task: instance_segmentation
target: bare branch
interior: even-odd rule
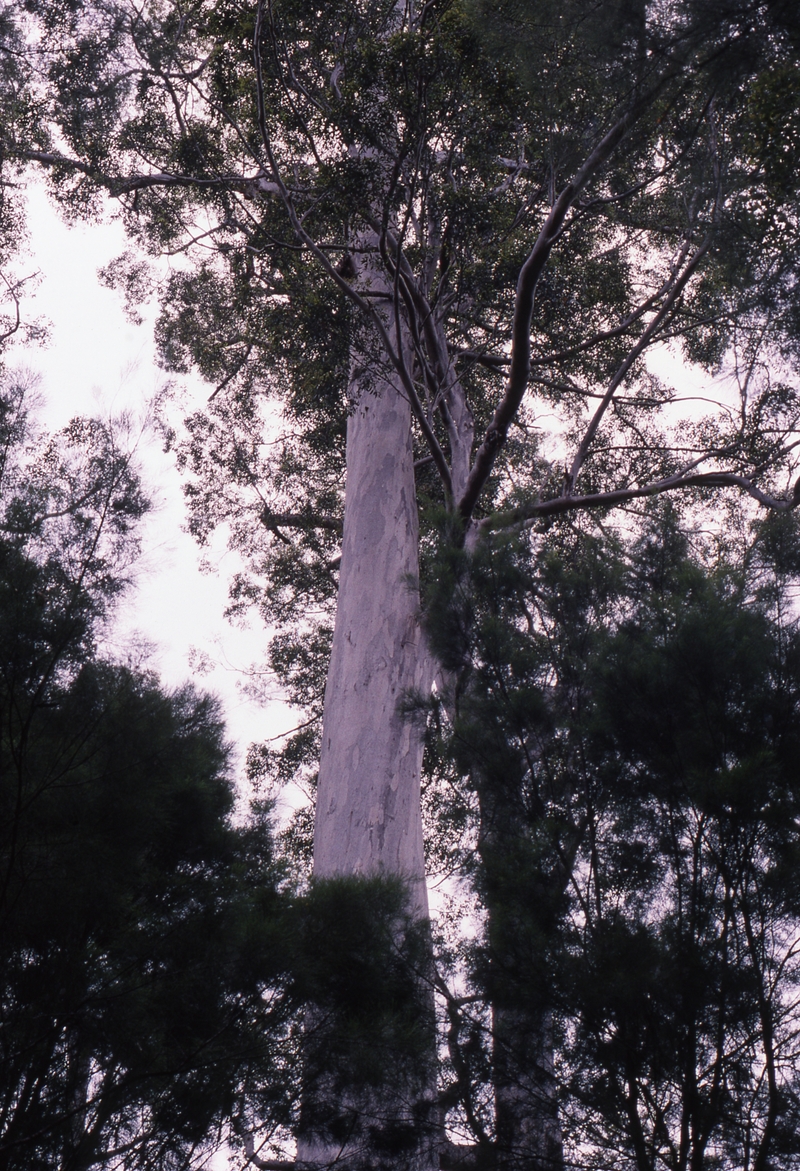
[[[660,327],[666,319],[702,259],[706,254],[710,245],[710,239],[708,235],[692,256],[681,274],[675,280],[663,304],[636,344],[629,352],[619,367],[592,418],[575,455],[567,480],[566,491],[571,492],[602,420],[617,390],[638,358],[657,336]],[[688,242],[682,250],[682,260],[688,247]]]
[[[479,522],[479,527],[483,532],[529,528],[537,519],[585,509],[613,507],[633,500],[656,496],[666,492],[690,488],[737,487],[766,507],[776,511],[792,511],[800,502],[800,479],[795,485],[791,495],[786,497],[777,497],[759,488],[753,481],[737,472],[678,473],[644,486],[617,489],[580,496],[559,496],[543,501],[538,501],[514,510],[489,516]]]

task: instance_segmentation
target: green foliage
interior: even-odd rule
[[[111,429],[78,420],[57,436],[37,435],[24,382],[7,381],[0,398],[3,450],[0,568],[0,1118],[0,1159],[9,1165],[77,1171],[111,1164],[134,1168],[192,1167],[202,1161],[224,1133],[234,1148],[259,1127],[280,1146],[299,1123],[301,1033],[304,1085],[318,1081],[320,1117],[302,1123],[328,1133],[358,1125],[329,1099],[337,1085],[408,1088],[425,1081],[432,1014],[428,939],[410,912],[402,882],[382,878],[320,881],[304,894],[293,894],[275,854],[269,802],[234,821],[234,794],[218,704],[189,687],[166,694],[152,675],[98,659],[94,640],[123,586],[126,564],[136,552],[136,520],[146,506],[135,468],[115,444]],[[423,1121],[409,1116],[380,1138],[399,1151]],[[286,642],[282,652],[293,662],[302,652]]]
[[[364,1166],[404,1166],[404,1158],[418,1149],[421,1135],[432,1132],[431,1101],[425,1102],[424,1091],[430,1080],[430,1041],[433,1025],[429,928],[409,908],[407,887],[400,879],[351,877],[315,881],[298,906],[295,960],[296,993],[306,1006],[303,1047],[305,1098],[300,1118],[300,1132],[337,1145],[347,1142],[353,1167],[361,1165],[353,1151],[363,1151]]]
[[[239,1084],[257,1069],[285,1114],[291,1105],[291,1078],[278,1071],[291,1001],[266,1006],[262,990],[284,983],[289,949],[282,942],[284,908],[267,820],[235,826],[227,750],[217,704],[189,688],[167,695],[152,676],[99,660],[94,647],[98,629],[124,584],[126,564],[136,551],[136,522],[146,505],[135,469],[107,427],[78,419],[57,436],[37,435],[27,413],[25,384],[7,379],[0,396],[3,462],[0,549],[0,957],[0,1159],[7,1165],[77,1171],[110,1162],[131,1167],[188,1166],[235,1110]]]
[[[197,370],[218,388],[209,406],[171,438],[186,476],[191,529],[201,542],[223,527],[247,566],[232,584],[232,612],[255,606],[283,638],[301,634],[316,651],[305,686],[277,642],[271,665],[292,694],[319,712],[325,643],[336,593],[348,385],[353,368],[375,377],[392,369],[364,313],[323,263],[338,270],[370,231],[393,224],[409,276],[397,307],[416,342],[411,374],[437,441],[451,457],[447,415],[438,405],[456,383],[481,435],[504,391],[519,271],[557,197],[613,124],[628,116],[628,132],[579,197],[539,279],[531,327],[532,367],[528,401],[478,504],[479,516],[526,508],[565,491],[560,447],[579,444],[601,395],[641,341],[659,308],[670,309],[647,344],[673,339],[695,363],[738,371],[742,408],[688,421],[668,408],[678,391],[652,375],[642,354],[631,366],[581,474],[581,491],[598,492],[662,480],[707,454],[704,468],[739,474],[783,498],[798,407],[795,390],[797,225],[791,211],[793,22],[782,5],[762,2],[731,8],[694,0],[670,8],[628,0],[607,4],[514,0],[429,3],[397,20],[397,6],[342,0],[323,6],[265,3],[258,47],[264,108],[257,108],[252,4],[148,4],[134,15],[123,4],[26,0],[43,85],[8,81],[3,101],[15,111],[23,94],[31,109],[26,122],[9,115],[3,134],[7,167],[63,145],[63,161],[45,164],[63,208],[84,215],[102,190],[116,197],[133,242],[152,255],[182,253],[186,260],[159,283],[132,253],[105,272],[132,304],[157,291],[162,309],[156,335],[164,364],[177,371]],[[708,251],[671,309],[663,299],[683,252],[707,239]],[[417,468],[424,523],[450,504],[434,465]],[[393,287],[391,248],[379,240],[354,259],[376,264]],[[546,444],[542,421],[555,413],[556,451]],[[431,454],[419,426],[413,438],[421,461]],[[444,351],[425,348],[430,322]]]
[[[276,958],[263,943],[256,964],[250,950],[270,909],[263,896],[271,885],[264,842],[250,841],[230,826],[232,792],[224,774],[225,752],[214,706],[190,692],[167,698],[153,682],[119,669],[87,664],[68,688],[56,690],[27,720],[24,747],[18,738],[3,737],[3,1082],[5,1089],[1,1146],[31,1167],[89,1167],[131,1144],[140,1166],[156,1165],[171,1153],[182,1160],[206,1141],[210,1127],[232,1110],[235,1081],[268,1043],[244,1008],[246,997],[261,1029],[270,1025],[258,1011],[258,987],[275,973]],[[21,690],[18,685],[3,697],[4,726]]]
[[[477,1037],[497,1086],[511,1078],[523,1117],[542,1116],[542,1087],[551,1084],[569,1157],[585,1166],[731,1166],[796,1166],[799,1101],[797,1080],[796,957],[800,706],[800,629],[787,604],[798,547],[794,522],[772,521],[755,527],[745,556],[690,545],[672,513],[661,510],[627,541],[599,541],[582,530],[553,530],[479,554],[469,576],[469,616],[431,629],[459,683],[443,703],[449,715],[449,753],[473,797],[471,833],[476,852],[462,868],[477,890],[483,930],[476,943],[462,949],[456,968],[471,994],[462,1001],[462,1051],[450,1049],[458,1106],[452,1118],[475,1141],[487,1136],[503,1151],[503,1110],[493,1111],[459,1073],[459,1063],[479,1068],[470,1048]],[[439,781],[434,773],[427,784],[434,799]]]
[[[423,1067],[428,1060],[430,998],[423,983],[430,963],[426,927],[415,920],[408,907],[408,892],[400,879],[382,878],[343,878],[315,880],[298,905],[297,936],[297,993],[300,1001],[314,1006],[312,1013],[319,1027],[312,1026],[306,1037],[312,1071],[340,1085],[366,1086],[375,1089],[409,1075],[409,1067]],[[322,1046],[316,1051],[317,1032]]]

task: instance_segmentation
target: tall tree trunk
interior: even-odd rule
[[[354,361],[351,383],[352,412],[348,422],[345,513],[336,622],[326,689],[315,828],[314,877],[387,875],[399,877],[406,885],[410,917],[424,921],[428,914],[420,799],[423,729],[402,711],[406,694],[431,690],[432,668],[419,620],[418,559],[418,524],[409,404],[394,379]],[[335,1091],[332,1102],[305,1102],[335,1120],[338,1134],[352,1134],[352,1139],[334,1142],[318,1134],[301,1133],[297,1159],[315,1169],[336,1162],[337,1167],[405,1167],[420,1171],[439,1166],[432,1126],[435,1092],[435,1040],[431,992],[421,992],[422,1012],[431,1012],[429,1075],[419,1080],[419,1070],[404,1084],[402,1070],[392,1071],[391,1089],[350,1095]],[[407,1151],[380,1154],[381,1137],[404,1130],[413,1139]],[[311,1096],[325,1097],[324,1077]]]
[[[326,688],[314,844],[314,875],[389,873],[406,879],[418,914],[428,916],[419,794],[422,746],[421,729],[400,710],[405,694],[430,688],[432,672],[419,621],[418,562],[418,526],[409,405],[392,381],[380,378],[376,383],[354,386],[355,407],[348,423],[346,496],[342,556],[334,638]]]
[[[564,1158],[556,1092],[552,1012],[544,951],[553,929],[555,910],[564,888],[558,869],[549,874],[539,870],[531,856],[530,830],[519,808],[520,796],[513,785],[503,785],[498,778],[482,778],[479,788],[481,822],[479,850],[484,869],[484,895],[490,953],[489,990],[492,1007],[492,1051],[497,1171],[564,1171]]]
[[[497,1157],[497,1171],[564,1171],[563,1147],[558,1112],[553,1055],[552,1014],[546,1007],[525,1009],[496,1005],[493,1009],[493,1053]]]

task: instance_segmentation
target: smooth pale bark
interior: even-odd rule
[[[377,384],[355,388],[358,402],[348,422],[346,497],[342,557],[334,639],[326,688],[315,830],[314,871],[316,876],[387,873],[407,879],[417,913],[427,915],[422,828],[420,810],[421,728],[401,711],[405,696],[430,689],[432,672],[419,621],[418,564],[418,527],[409,405],[391,380],[377,380]]]
[[[407,696],[431,691],[432,667],[419,620],[418,561],[418,523],[409,403],[394,380],[354,364],[350,390],[353,407],[347,431],[347,472],[342,555],[334,637],[326,687],[315,827],[314,877],[386,874],[404,880],[408,893],[408,909],[414,919],[427,919],[428,911],[420,801],[423,727],[402,710]],[[432,1127],[436,1083],[432,993],[424,987],[421,1011],[431,1011],[430,1078],[415,1072],[406,1082],[400,1070],[390,1091],[332,1097],[336,1113],[354,1118],[354,1140],[337,1146],[308,1134],[299,1137],[297,1159],[308,1167],[404,1167],[419,1171],[438,1167],[437,1145]],[[369,1133],[393,1128],[412,1124],[419,1133],[418,1145],[401,1158],[376,1155],[370,1148]],[[317,1107],[325,1084],[314,1090]]]

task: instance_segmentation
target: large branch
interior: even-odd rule
[[[553,206],[520,272],[517,284],[512,339],[511,365],[504,395],[495,411],[476,456],[463,494],[458,505],[463,521],[469,521],[482,489],[490,474],[500,449],[504,444],[508,429],[522,402],[528,384],[531,362],[531,327],[536,286],[554,245],[562,232],[567,215],[580,193],[595,174],[609,159],[644,107],[641,103],[617,121],[591,153],[571,181],[564,187]]]
[[[766,507],[778,511],[789,511],[800,505],[800,479],[795,485],[790,496],[777,497],[759,488],[755,483],[739,473],[731,472],[678,473],[644,486],[617,489],[580,496],[559,496],[484,518],[479,526],[483,532],[527,528],[538,519],[586,509],[615,507],[633,500],[656,496],[667,492],[690,488],[737,487]]]
[[[336,534],[341,535],[343,530],[343,522],[340,518],[299,513],[274,513],[264,505],[259,518],[262,524],[270,530],[286,527],[309,531],[319,529],[335,532]]]
[[[168,172],[152,172],[125,176],[105,174],[90,164],[75,158],[55,152],[22,149],[11,152],[20,161],[37,162],[49,168],[62,168],[85,175],[115,198],[124,195],[151,188],[166,187],[185,187],[241,191],[245,193],[279,194],[279,187],[265,178],[264,173],[251,176],[227,174],[210,177],[200,177]]]

